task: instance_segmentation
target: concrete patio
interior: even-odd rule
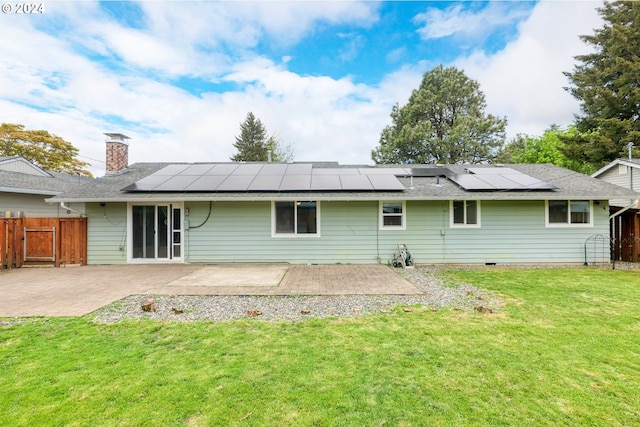
[[[158,264],[154,265],[93,266],[57,268],[28,268],[0,271],[0,317],[61,316],[81,316],[92,312],[112,302],[134,294],[167,295],[355,295],[361,294],[396,295],[420,294],[419,290],[394,272],[390,267],[379,265],[300,265],[278,264],[232,264],[210,265],[178,264]]]

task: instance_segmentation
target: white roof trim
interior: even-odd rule
[[[32,175],[37,175],[49,177],[53,177],[53,175],[31,162],[24,158],[20,156],[14,156],[16,157],[11,157],[0,160],[0,165],[5,164],[15,163],[19,162],[27,165],[36,172]]]
[[[600,175],[617,165],[623,165],[631,167],[640,169],[640,163],[634,161],[630,161],[627,159],[617,159],[606,165],[591,175],[592,177],[596,178]]]

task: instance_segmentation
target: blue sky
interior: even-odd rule
[[[30,15],[7,13],[0,15],[0,121],[23,124],[32,129],[46,129],[74,143],[84,160],[93,159],[91,169],[97,176],[104,172],[104,132],[121,132],[131,137],[130,162],[183,161],[226,161],[236,152],[232,145],[246,114],[251,110],[284,145],[291,145],[296,160],[330,160],[348,164],[371,164],[370,151],[377,146],[381,130],[390,123],[389,114],[394,104],[405,104],[412,90],[418,87],[423,74],[439,64],[456,66],[479,83],[487,102],[486,112],[507,118],[509,137],[521,133],[539,135],[552,124],[569,125],[580,105],[562,88],[568,84],[561,72],[573,69],[574,56],[588,51],[578,35],[589,34],[602,25],[596,10],[600,1],[548,1],[444,2],[424,1],[384,2],[362,1],[179,1],[105,2],[53,0],[44,2],[44,13]]]

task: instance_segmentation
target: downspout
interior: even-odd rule
[[[85,213],[82,212],[70,207],[66,205],[65,206],[65,202],[60,202],[60,206],[65,210],[68,212],[66,213],[74,212],[78,214],[82,217],[86,217]]]
[[[629,182],[629,186],[630,190],[633,190],[633,169],[635,169],[631,166],[628,166],[629,172],[629,178],[630,178]],[[633,161],[632,152],[632,150],[634,146],[633,142],[628,143],[628,156],[630,163]]]

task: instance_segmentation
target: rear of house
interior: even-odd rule
[[[418,263],[494,263],[585,262],[585,242],[596,235],[608,236],[608,207],[605,201],[552,201],[551,209],[548,201],[526,200],[515,201],[493,200],[401,200],[397,201],[355,200],[351,201],[307,199],[284,201],[192,201],[151,203],[87,203],[87,214],[89,221],[89,263],[100,264],[166,262],[216,263],[227,262],[350,263],[389,263],[398,252],[397,243],[406,243]],[[609,242],[597,241],[589,247],[590,261],[609,262]],[[558,222],[549,219],[549,209],[565,217],[568,203],[575,211],[569,219]],[[467,211],[468,219],[456,222],[453,216],[456,206]],[[289,223],[291,217],[295,217],[296,227],[279,226]],[[553,208],[553,202],[563,204],[560,208]]]
[[[274,262],[303,263],[391,263],[400,243],[406,243],[417,263],[580,263],[609,261],[609,198],[637,197],[637,193],[559,167],[548,165],[447,165],[343,166],[336,163],[140,163],[128,165],[116,153],[114,167],[108,168],[106,177],[48,200],[59,203],[83,203],[88,221],[88,263],[93,264],[175,262],[179,263]],[[118,142],[120,151],[126,155],[126,142],[121,138]],[[119,134],[109,134],[112,141]]]

